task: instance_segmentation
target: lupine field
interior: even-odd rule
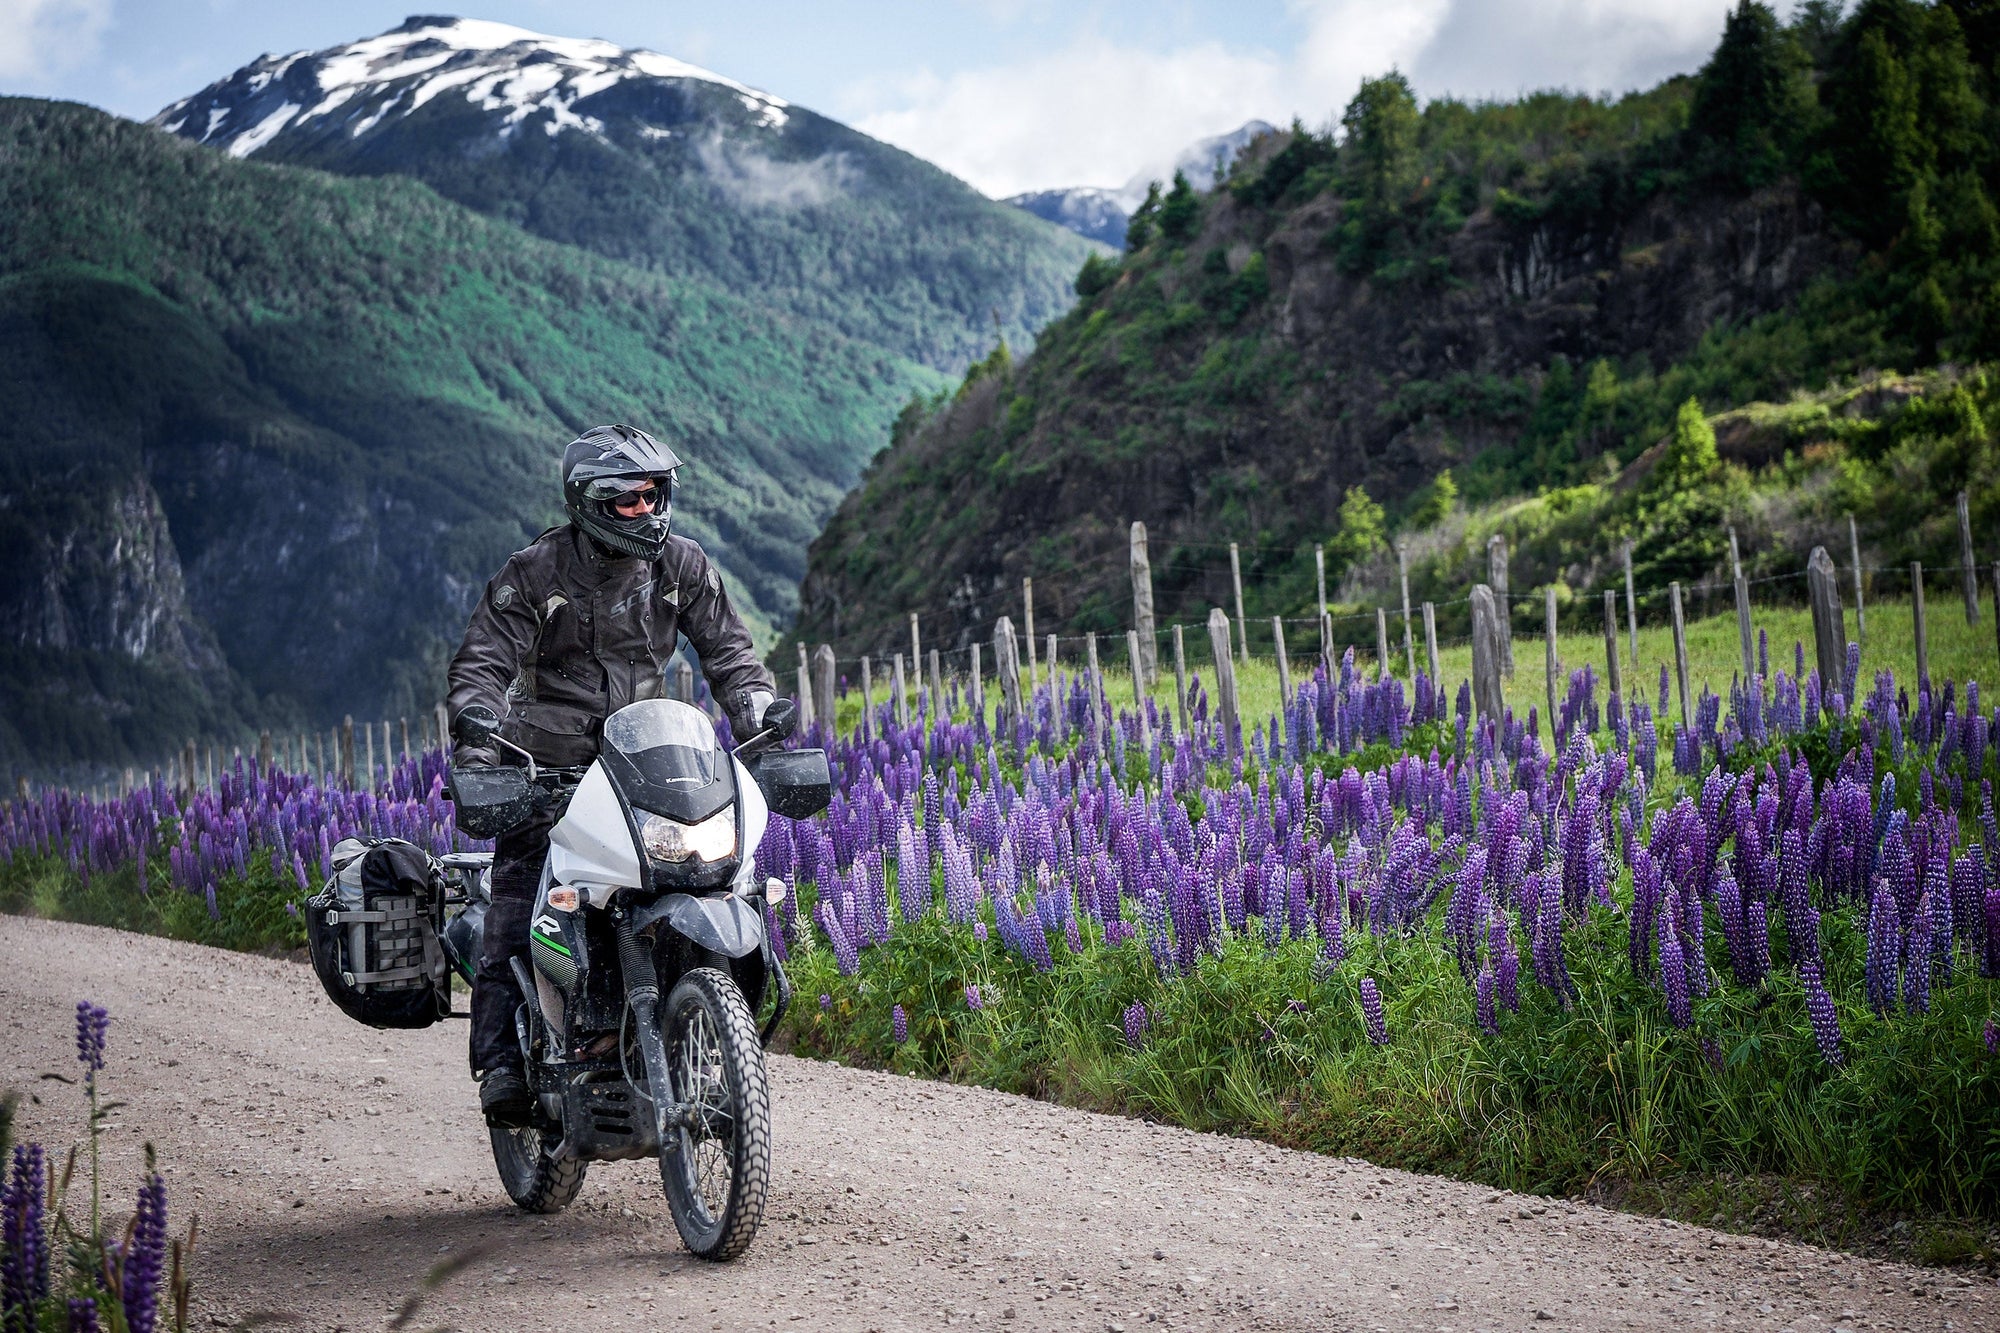
[[[774,823],[759,860],[794,889],[772,920],[800,997],[787,1033],[796,1049],[1537,1190],[1563,1192],[1719,1176],[1805,1182],[1842,1202],[1990,1226],[2000,1215],[2000,844],[1991,788],[2000,771],[2000,708],[1984,710],[1976,684],[1924,686],[1864,670],[1857,649],[1831,687],[1794,651],[1724,697],[1704,695],[1689,732],[1667,725],[1669,697],[1604,698],[1590,668],[1572,674],[1549,747],[1537,715],[1474,720],[1468,690],[1364,679],[1350,658],[1303,681],[1283,713],[1228,736],[1196,679],[1186,736],[1167,717],[1113,708],[1085,676],[1060,672],[1001,726],[948,698],[949,718],[898,727],[880,704],[862,734],[812,738],[831,750],[838,791],[825,817]],[[310,776],[236,771],[188,801],[156,785],[104,804],[51,792],[0,814],[0,904],[254,947],[298,941],[291,905],[326,873],[326,851],[347,833],[395,834],[440,851],[456,844],[438,755],[389,771],[374,793],[330,789]]]

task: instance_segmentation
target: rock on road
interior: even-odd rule
[[[651,1161],[593,1165],[577,1205],[553,1219],[519,1214],[498,1187],[466,1070],[461,1023],[415,1033],[374,1033],[338,1014],[305,966],[82,926],[0,916],[0,999],[11,1085],[41,1098],[24,1109],[24,1133],[59,1146],[79,1137],[81,1092],[33,1076],[72,1070],[74,1001],[89,997],[112,1012],[105,1095],[125,1102],[106,1137],[107,1195],[114,1210],[129,1210],[145,1136],[158,1143],[177,1234],[191,1208],[201,1216],[196,1322],[217,1328],[256,1310],[287,1311],[306,1329],[379,1330],[439,1259],[475,1248],[479,1257],[433,1295],[414,1324],[474,1330],[607,1329],[649,1324],[692,1329],[1218,1329],[1735,1328],[2000,1329],[2000,1294],[1990,1282],[1723,1233],[1039,1103],[1018,1097],[783,1057],[771,1058],[776,1144],[769,1212],[752,1250],[731,1266],[703,1265],[681,1250]]]

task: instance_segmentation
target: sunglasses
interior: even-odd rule
[[[621,511],[642,511],[651,512],[657,510],[663,497],[663,493],[659,487],[655,486],[642,490],[629,491],[611,498],[609,502],[614,509]]]

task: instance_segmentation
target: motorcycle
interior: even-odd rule
[[[770,1110],[763,1051],[790,1006],[791,988],[765,929],[765,908],[783,902],[783,881],[758,878],[755,857],[771,812],[804,819],[828,807],[831,782],[824,750],[777,748],[794,730],[797,706],[784,699],[770,705],[763,730],[732,751],[723,750],[706,715],[678,700],[654,699],[631,704],[606,719],[600,756],[582,769],[541,768],[523,751],[524,767],[459,767],[451,776],[460,827],[475,836],[496,836],[541,808],[559,812],[530,919],[529,962],[512,961],[523,998],[515,1023],[535,1108],[530,1125],[490,1129],[493,1157],[508,1197],[527,1212],[556,1213],[577,1197],[588,1163],[656,1157],[674,1224],[688,1250],[705,1260],[730,1260],[747,1248],[762,1218],[769,1176]],[[459,853],[442,860],[460,887],[448,896],[440,944],[453,967],[469,981],[479,957],[491,853]],[[774,1007],[760,1031],[753,1018],[772,990]]]

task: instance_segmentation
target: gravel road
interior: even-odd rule
[[[461,1024],[408,1034],[371,1032],[336,1012],[305,966],[76,925],[0,916],[0,993],[11,1086],[28,1086],[40,1070],[71,1071],[74,1001],[91,997],[113,1014],[106,1095],[126,1101],[106,1139],[108,1196],[128,1210],[144,1135],[158,1143],[177,1229],[191,1207],[202,1219],[196,1322],[212,1328],[259,1310],[285,1310],[310,1329],[378,1330],[434,1263],[475,1248],[480,1256],[433,1296],[416,1323],[475,1331],[622,1328],[642,1321],[692,1329],[886,1330],[911,1328],[1464,1330],[1490,1328],[2000,1329],[2000,1294],[1992,1283],[1723,1233],[1036,1103],[1022,1098],[783,1057],[771,1059],[776,1140],[771,1210],[749,1254],[721,1269],[690,1260],[680,1248],[651,1162],[594,1165],[577,1205],[554,1219],[520,1215],[498,1189],[466,1072]],[[40,1082],[24,1128],[54,1145],[76,1137],[80,1091]]]

